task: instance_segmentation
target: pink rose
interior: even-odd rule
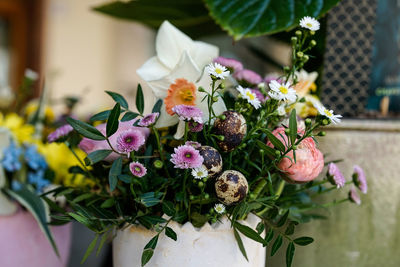
[[[124,122],[119,122],[119,126],[117,131],[109,138],[110,142],[114,149],[117,149],[117,140],[119,135],[123,132],[130,129],[136,129],[140,131],[144,136],[146,140],[150,133],[149,128],[132,126],[136,122],[137,118],[133,120]],[[98,150],[107,149],[111,149],[109,145],[106,140],[100,141],[92,140],[87,138],[83,138],[79,144],[79,148],[83,150],[84,152],[88,154],[94,151]],[[106,123],[95,126],[103,135],[106,135]],[[118,158],[118,154],[113,152],[104,160],[108,161],[112,161]]]
[[[296,152],[296,163],[294,162],[293,157],[293,150],[286,155],[292,159],[291,161],[289,158],[284,158],[279,162],[278,166],[281,171],[286,174],[289,183],[305,183],[310,181],[316,178],[321,172],[324,166],[324,160],[323,155],[320,150],[317,149],[314,141],[310,136],[301,142],[297,147]],[[272,132],[287,148],[288,139],[285,133],[285,127],[279,127]],[[267,143],[268,146],[273,147],[272,143],[269,140]],[[301,134],[305,133],[302,131],[297,131]]]

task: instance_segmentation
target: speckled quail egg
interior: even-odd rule
[[[241,142],[245,135],[246,135],[247,129],[246,121],[242,114],[235,111],[226,111],[222,114],[224,118],[222,120],[221,116],[215,120],[213,130],[216,135],[219,135],[224,137],[222,141],[217,141],[218,145],[222,151],[227,152],[234,150]]]
[[[215,188],[217,196],[224,204],[229,205],[236,204],[245,199],[248,192],[248,183],[244,175],[238,171],[232,170],[227,170],[222,173],[216,180],[215,184]]]
[[[208,177],[212,177],[218,174],[222,171],[223,164],[221,155],[220,154],[215,148],[208,146],[201,146],[198,150],[200,154],[203,158],[204,159],[203,164],[203,165],[208,172]]]

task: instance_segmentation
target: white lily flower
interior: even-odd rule
[[[296,70],[295,74],[297,77],[298,82],[297,83],[294,87],[295,90],[297,95],[301,98],[306,96],[309,92],[312,86],[315,82],[318,76],[318,72],[308,72],[303,69],[301,69],[298,73]]]
[[[203,72],[205,66],[218,56],[218,47],[206,43],[192,40],[188,36],[181,32],[167,21],[164,21],[157,34],[156,41],[156,51],[157,55],[146,62],[137,70],[138,75],[145,80],[157,98],[164,99],[167,97],[169,88],[178,79],[184,79],[195,85],[196,91],[194,96],[189,96],[195,98],[194,104],[203,111],[203,120],[208,121],[209,114],[208,109],[207,100],[203,101],[202,100],[206,94],[197,90],[201,85],[207,92],[211,92],[211,79],[209,75]],[[183,136],[184,130],[184,122],[179,122],[179,118],[175,115],[172,116],[166,112],[165,102],[161,108],[160,116],[155,126],[158,128],[171,126],[179,123],[175,138],[179,139]],[[226,110],[224,102],[220,98],[213,106],[214,111],[217,116]]]

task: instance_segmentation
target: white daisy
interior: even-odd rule
[[[296,91],[291,87],[289,82],[280,84],[280,83],[275,80],[274,80],[269,83],[270,90],[271,89],[268,93],[271,98],[278,100],[288,101],[290,103],[288,104],[295,102],[297,98]]]
[[[230,73],[228,69],[224,66],[218,63],[210,63],[206,68],[207,72],[211,75],[219,79],[224,79],[230,75]]]
[[[308,29],[312,31],[316,31],[320,29],[320,23],[315,19],[311,17],[307,16],[304,16],[300,21],[300,26],[304,28]]]
[[[243,98],[247,100],[255,109],[257,109],[261,107],[261,103],[259,99],[257,98],[256,94],[252,92],[249,88],[243,88],[243,87],[239,85],[236,89],[237,89],[242,97]]]
[[[218,214],[223,214],[225,211],[225,206],[222,204],[215,204],[214,209]]]
[[[203,166],[201,166],[197,168],[193,168],[191,172],[192,176],[196,179],[200,179],[204,178],[208,176],[208,172],[206,168]]]
[[[322,104],[314,103],[313,104],[316,109],[317,109],[320,114],[328,118],[332,121],[332,123],[336,124],[341,122],[342,115],[335,115],[333,112],[333,110],[329,110],[325,108]]]

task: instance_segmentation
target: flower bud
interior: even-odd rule
[[[295,45],[297,42],[298,38],[296,37],[292,37],[291,40],[292,45]]]
[[[312,36],[315,35],[315,31],[310,31],[310,35]]]
[[[195,198],[195,197],[196,196],[190,195],[189,199],[192,200],[196,199]]]
[[[260,154],[264,154],[266,152],[262,149],[260,149],[259,152]]]
[[[310,42],[310,46],[313,46],[311,47],[316,46],[317,42],[315,40],[311,40]]]
[[[210,197],[208,193],[204,194],[204,198],[206,199],[210,199],[208,198]]]
[[[304,55],[303,57],[303,61],[306,62],[309,60],[309,56],[308,55]]]
[[[212,102],[217,102],[218,101],[218,97],[216,96],[215,97],[214,96],[212,100],[214,101]]]
[[[198,187],[202,188],[204,185],[205,184],[201,181],[198,182]]]
[[[286,72],[289,72],[290,71],[290,67],[288,66],[286,66],[282,69]]]
[[[163,166],[163,162],[160,160],[156,160],[155,162],[154,160],[153,166],[158,169],[161,169]]]
[[[275,152],[276,156],[280,156],[281,154],[279,150],[275,150]]]
[[[309,118],[307,118],[305,121],[305,125],[309,126],[310,124],[311,126],[312,120]]]
[[[290,133],[290,129],[288,128],[286,128],[285,131],[286,134],[289,134]]]
[[[222,120],[225,120],[226,118],[227,117],[223,114],[218,117]]]
[[[296,56],[300,58],[302,58],[304,56],[303,52],[300,52],[300,51],[296,53]]]
[[[328,125],[329,123],[330,122],[326,119],[323,119],[322,122],[323,125]]]
[[[203,87],[199,87],[198,90],[200,92],[206,92],[204,88]]]
[[[225,88],[225,84],[223,83],[222,82],[219,86],[220,89],[224,89]]]
[[[299,30],[298,29],[295,33],[296,36],[299,37],[302,35],[302,32]]]
[[[325,136],[326,134],[326,132],[324,131],[322,131],[318,133],[318,136]]]

